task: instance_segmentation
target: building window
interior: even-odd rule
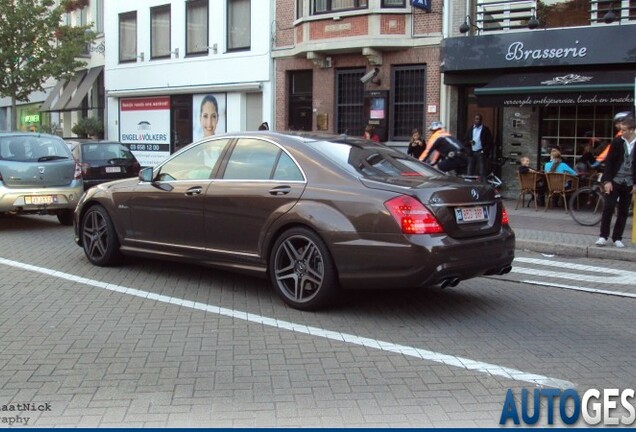
[[[119,62],[134,62],[137,58],[137,11],[120,14],[119,17]]]
[[[171,15],[170,5],[163,5],[165,6],[154,7],[150,9],[151,23],[151,58],[153,59],[170,57],[171,45],[170,41]]]
[[[313,107],[313,72],[310,70],[304,70],[300,71],[293,71],[289,73],[289,93],[288,116],[288,130],[308,131],[312,131]]]
[[[349,10],[362,9],[366,9],[368,5],[368,0],[314,0],[312,9],[314,14],[328,13],[332,12]]]
[[[209,34],[208,23],[209,9],[208,0],[193,0],[186,3],[186,55],[204,54],[208,54],[208,32]]]
[[[95,0],[95,29],[96,33],[100,34],[104,33],[104,0]]]
[[[364,85],[359,79],[366,73],[366,69],[351,69],[349,70],[337,70],[336,75],[336,132],[357,136],[362,136],[367,121],[364,114]]]
[[[228,2],[227,33],[227,46],[228,50],[240,50],[249,49],[251,45],[251,0],[231,0]]]
[[[382,8],[402,8],[406,7],[406,1],[404,0],[382,0],[381,4]]]
[[[636,0],[619,0],[615,1],[609,0],[592,0],[591,5],[592,22],[608,23],[615,22],[624,22],[636,20]],[[606,21],[608,14],[612,14],[612,19],[610,21]]]
[[[581,155],[586,144],[593,144],[595,153],[599,153],[605,145],[613,140],[615,134],[613,116],[619,112],[628,110],[629,106],[592,105],[588,106],[552,106],[542,109],[540,129],[541,135],[541,141],[545,143],[546,149],[546,154],[542,155],[540,168],[543,169],[543,164],[549,160],[549,152],[551,148],[558,148],[562,155],[563,161],[573,168]]]
[[[530,20],[533,16],[537,18],[541,28],[561,28],[587,26],[603,22],[610,10],[615,17],[614,21],[636,20],[636,0],[482,0],[477,0],[477,8],[476,25],[485,32],[494,31],[521,29],[527,29]]]
[[[404,66],[394,67],[392,71],[394,85],[394,89],[393,93],[390,135],[391,139],[402,140],[409,140],[410,138],[412,129],[417,128],[423,131],[425,122],[426,82],[425,65],[417,66]]]

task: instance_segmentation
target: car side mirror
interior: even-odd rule
[[[152,182],[153,180],[153,168],[151,167],[144,167],[146,168],[142,168],[139,172],[139,180],[143,182]]]

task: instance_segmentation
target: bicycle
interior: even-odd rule
[[[600,181],[601,173],[597,173],[594,177],[593,183],[589,186],[584,187],[577,190],[571,195],[569,203],[570,214],[573,220],[579,224],[585,226],[593,226],[600,223],[605,203],[606,196],[602,188]]]
[[[511,159],[507,157],[500,157],[495,160],[490,160],[489,163],[491,167],[491,171],[485,178],[485,182],[492,186],[497,192],[500,192],[503,186],[503,182],[495,173],[493,168],[498,167],[500,168]]]

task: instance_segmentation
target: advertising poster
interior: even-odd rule
[[[205,137],[223,133],[226,132],[226,93],[215,93],[213,94],[207,94],[193,95],[193,141],[197,141]]]
[[[163,161],[170,153],[170,96],[160,97],[130,98],[120,100],[120,142],[129,145],[131,150],[142,166],[154,166]]]

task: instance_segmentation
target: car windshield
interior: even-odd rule
[[[363,146],[348,143],[324,141],[308,142],[308,144],[345,169],[355,175],[370,179],[379,180],[395,177],[426,177],[439,176],[439,172],[416,160],[396,150],[383,146]]]
[[[117,143],[82,143],[82,161],[89,161],[95,164],[106,164],[109,162],[120,162],[133,161],[135,158],[129,149],[124,145]]]
[[[61,139],[53,136],[24,135],[12,135],[0,137],[0,159],[24,162],[40,162],[50,160],[70,159],[70,154],[65,142]]]

